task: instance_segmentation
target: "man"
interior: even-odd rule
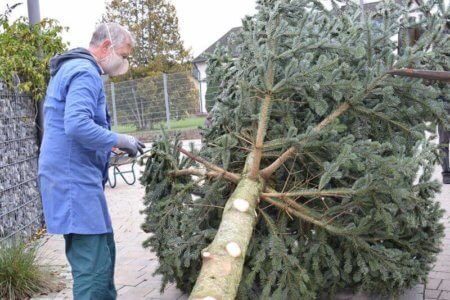
[[[77,48],[52,58],[50,62],[51,76],[44,105],[44,133],[39,160],[39,180],[46,224],[48,233],[64,235],[66,255],[71,266],[74,283],[73,288],[74,299],[117,299],[114,283],[115,247],[111,222],[104,194],[104,188],[107,178],[107,167],[112,147],[117,147],[134,157],[145,146],[134,137],[110,132],[110,124],[101,75],[106,74],[113,76],[125,73],[128,69],[128,57],[134,45],[133,37],[126,29],[116,23],[99,24],[92,37],[89,49]]]

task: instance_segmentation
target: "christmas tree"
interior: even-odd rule
[[[392,294],[425,280],[437,253],[444,228],[439,222],[443,212],[433,198],[441,186],[430,178],[438,152],[426,136],[427,132],[434,134],[437,122],[444,126],[447,122],[442,99],[438,97],[443,91],[438,85],[421,79],[392,76],[389,71],[405,68],[436,70],[448,70],[449,41],[444,32],[449,13],[443,1],[422,1],[411,4],[382,3],[375,12],[361,14],[360,7],[352,2],[332,2],[329,8],[315,0],[259,0],[257,15],[244,19],[242,33],[238,36],[242,54],[235,61],[222,53],[209,61],[210,74],[221,80],[221,90],[213,109],[211,126],[205,130],[202,149],[181,149],[180,141],[163,138],[153,144],[141,182],[146,186],[144,231],[154,233],[143,245],[155,251],[161,262],[157,272],[163,275],[163,286],[172,281],[194,299],[309,299],[332,294],[344,288],[381,294]],[[399,35],[405,48],[398,52],[398,33],[419,26],[424,34],[413,44],[408,42],[409,35]]]

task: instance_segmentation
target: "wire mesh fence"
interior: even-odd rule
[[[42,207],[39,190],[37,184],[38,145],[35,121],[36,112],[35,103],[29,95],[25,95],[10,91],[3,87],[0,82],[0,246],[20,238],[30,237],[42,227],[43,221]]]
[[[222,93],[222,87],[219,85],[210,83],[206,85],[205,98],[205,106],[207,111],[210,113],[216,102],[220,97]]]
[[[185,120],[184,122],[189,126],[189,120],[199,115],[202,110],[198,83],[191,73],[187,72],[179,72],[181,73],[164,74],[154,77],[150,77],[115,83],[112,82],[105,84],[105,91],[111,115],[114,130],[120,132],[148,131],[159,130],[161,125],[167,128],[172,128],[175,123]]]

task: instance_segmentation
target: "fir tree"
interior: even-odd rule
[[[361,24],[359,7],[349,1],[343,10],[342,3],[334,1],[330,10],[315,0],[258,0],[258,15],[245,19],[240,40],[242,55],[236,60],[214,58],[210,60],[210,73],[222,79],[221,90],[213,110],[211,127],[205,130],[204,145],[200,151],[181,149],[179,140],[169,141],[166,137],[154,143],[141,182],[146,186],[144,231],[154,233],[145,243],[160,259],[159,273],[163,275],[163,286],[172,281],[194,299],[311,299],[346,288],[382,294],[392,294],[425,280],[437,253],[444,228],[439,222],[443,212],[433,199],[440,186],[431,176],[438,152],[424,134],[435,131],[437,123],[446,124],[444,105],[438,96],[442,91],[439,86],[419,79],[391,76],[388,71],[408,67],[433,70],[448,69],[449,40],[443,33],[449,12],[442,1],[423,0],[414,5],[383,3],[376,13],[367,14]],[[420,26],[424,33],[415,44],[398,53],[396,37],[400,30]],[[381,16],[382,22],[372,22]]]
[[[116,22],[126,27],[134,36],[136,40],[136,44],[131,59],[131,65],[134,67],[144,66],[149,64],[153,67],[159,67],[158,64],[177,64],[186,62],[190,57],[189,53],[184,47],[179,33],[178,22],[175,6],[169,0],[107,0],[106,3],[107,10],[103,17],[103,22]]]

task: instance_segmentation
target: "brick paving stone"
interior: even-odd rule
[[[433,269],[433,271],[448,273],[450,273],[450,267],[449,269],[448,265],[442,264],[436,264]]]
[[[178,299],[183,296],[183,293],[177,289],[174,285],[168,285],[163,294],[160,294],[158,289],[152,292],[146,296],[146,299],[163,300],[174,300]]]
[[[146,280],[142,281],[137,287],[144,289],[145,288],[149,290],[149,291],[153,291],[158,290],[160,289],[159,282],[152,281]]]
[[[449,270],[450,268],[450,257],[446,258],[442,257],[444,256],[439,256],[437,260],[435,265],[438,266],[436,265],[446,266]]]
[[[117,274],[114,279],[116,285],[136,286],[143,282],[146,279],[142,278],[139,278],[138,274],[130,272],[122,272],[124,273]]]
[[[410,290],[413,291],[411,292],[423,294],[425,289],[425,285],[423,284],[418,284]]]
[[[446,291],[442,291],[442,292],[439,298],[441,300],[450,300],[450,292]]]
[[[445,272],[441,272],[431,271],[429,274],[429,278],[440,279],[450,279],[450,273]]]
[[[133,272],[138,273],[145,268],[145,266],[133,265],[127,265],[117,264],[117,265],[115,269],[115,273],[118,274],[122,273],[123,272],[128,272],[132,271]]]
[[[128,290],[119,297],[124,300],[126,300],[146,299],[148,298],[147,295],[153,291],[146,288],[143,289],[138,287],[135,287]]]
[[[428,298],[434,299],[438,299],[440,294],[441,294],[441,291],[439,290],[425,290],[425,297]]]
[[[136,287],[128,286],[122,286],[122,288],[118,289],[117,290],[118,298],[123,298],[118,296],[120,296],[126,293]]]
[[[413,293],[405,293],[399,297],[399,300],[423,300],[424,298],[423,294]]]
[[[437,289],[438,289],[439,286],[442,281],[441,279],[429,279],[426,285],[426,289],[432,290]]]
[[[450,293],[450,280],[443,280],[439,287],[440,290],[449,291]]]
[[[162,278],[162,276],[160,275],[152,275],[152,273],[148,273],[141,277],[143,278],[149,282],[151,282],[157,284],[159,290],[161,284]]]

